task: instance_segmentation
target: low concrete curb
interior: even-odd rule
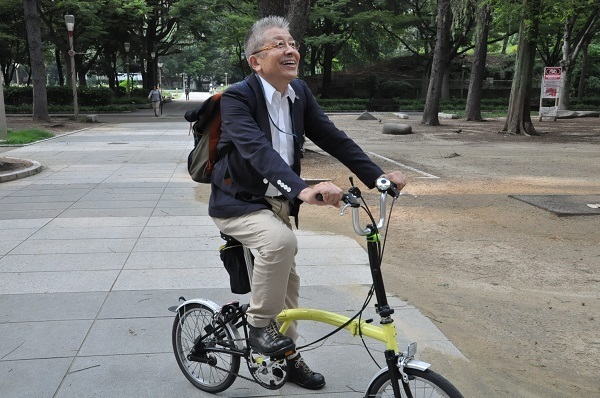
[[[43,166],[39,162],[32,160],[26,159],[10,158],[6,159],[13,159],[17,160],[30,162],[32,165],[26,168],[13,171],[6,173],[0,174],[0,183],[15,180],[21,178],[27,177],[38,173],[42,170]]]

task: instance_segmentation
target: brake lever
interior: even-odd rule
[[[344,216],[345,214],[345,212],[348,207],[352,207],[353,206],[349,203],[348,203],[344,205],[341,210],[340,215],[340,216]]]

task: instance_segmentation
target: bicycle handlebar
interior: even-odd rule
[[[361,236],[369,235],[372,232],[370,227],[360,228],[359,209],[361,206],[358,200],[361,196],[360,190],[356,187],[352,187],[343,195],[341,200],[345,203],[341,211],[341,215],[344,215],[347,208],[352,208],[353,226],[356,233]],[[380,194],[380,217],[376,226],[378,229],[382,228],[385,223],[386,217],[386,208],[388,195],[392,197],[394,201],[401,195],[400,191],[395,183],[391,182],[387,177],[381,176],[376,181],[375,185]],[[319,201],[324,201],[322,196],[319,192],[315,197]]]
[[[386,219],[386,208],[388,195],[396,200],[400,194],[396,184],[392,183],[386,176],[381,176],[376,181],[375,186],[380,193],[379,220],[376,226],[378,230],[384,226]],[[361,194],[358,188],[352,187],[342,200],[347,204],[342,208],[341,215],[345,215],[345,211],[348,207],[352,208],[352,218],[354,231],[361,236],[366,236],[372,233],[372,229],[368,226],[364,228],[361,227],[359,213],[360,203],[357,201]]]

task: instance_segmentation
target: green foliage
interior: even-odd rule
[[[131,97],[138,97],[143,98],[147,101],[146,102],[148,101],[147,95],[148,97],[149,92],[148,92],[142,88],[138,87],[134,87],[131,91]]]
[[[325,111],[363,111],[367,109],[368,99],[317,99],[319,106]]]
[[[82,86],[78,88],[78,103],[82,106],[97,106],[110,105],[113,97],[113,91],[106,87],[100,87]],[[11,86],[5,89],[5,101],[6,105],[15,105],[32,104],[33,100],[33,88],[30,86]],[[48,86],[47,91],[48,105],[67,105],[72,104],[73,100],[72,88],[65,86]]]
[[[139,95],[142,94],[137,91],[139,90],[135,90],[131,97],[123,96],[118,97],[114,97],[112,101],[112,105],[129,105],[144,104],[148,104],[149,100],[146,95]]]
[[[50,138],[54,136],[52,133],[45,131],[36,129],[18,130],[13,130],[9,129],[7,132],[7,140],[3,143],[11,145],[22,145],[38,141],[43,139]]]
[[[48,86],[47,89],[47,97],[49,106],[54,105],[63,105],[72,104],[73,100],[73,93],[71,88],[67,86]]]
[[[574,98],[570,98],[570,109],[575,110],[596,110],[600,109],[600,97],[596,96],[597,97],[587,97],[581,100]]]
[[[96,113],[109,112],[129,112],[138,109],[138,105],[130,103],[126,104],[116,104],[96,106],[79,106],[79,113],[92,112]],[[11,114],[32,114],[32,105],[28,104],[22,105],[6,105],[6,113]],[[52,105],[48,107],[49,113],[73,113],[73,105]],[[147,105],[147,101],[141,104]]]
[[[4,100],[6,105],[32,104],[33,99],[33,88],[30,86],[10,86],[4,88]]]
[[[83,86],[78,88],[78,100],[82,106],[101,106],[110,105],[113,97],[113,91],[106,87],[101,87]]]

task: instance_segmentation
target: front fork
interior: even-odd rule
[[[389,379],[394,393],[394,397],[401,397],[400,386],[398,381],[401,375],[400,371],[398,367],[398,359],[396,353],[392,350],[385,350],[385,357],[389,375]]]

